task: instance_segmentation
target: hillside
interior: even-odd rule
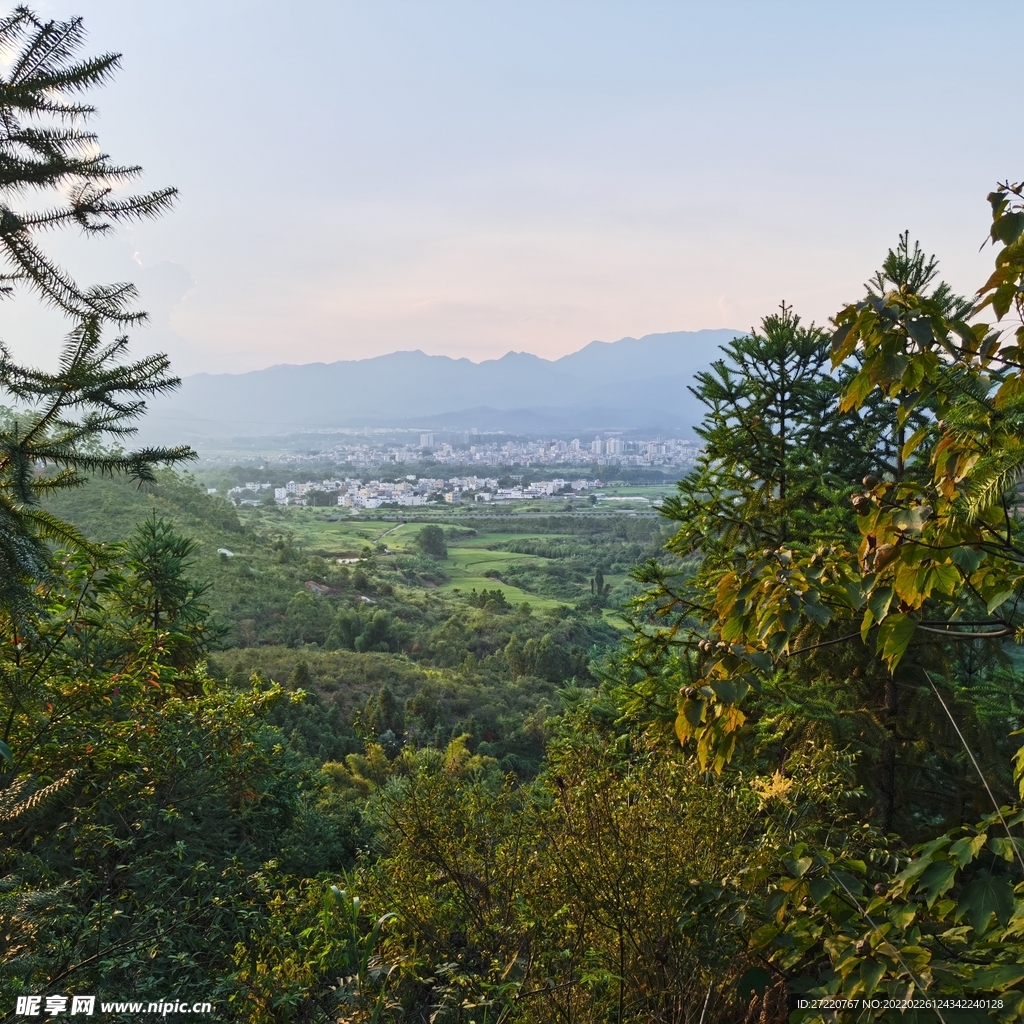
[[[636,589],[626,574],[634,564],[658,552],[667,532],[660,520],[622,516],[478,517],[429,517],[403,524],[364,518],[340,522],[326,511],[298,507],[237,510],[196,485],[190,477],[164,471],[155,485],[139,489],[122,480],[96,479],[74,493],[54,497],[49,507],[95,541],[116,544],[153,515],[167,520],[196,544],[188,560],[189,573],[204,585],[203,601],[211,610],[221,635],[210,661],[211,671],[242,686],[253,672],[284,684],[302,663],[303,685],[314,693],[315,727],[301,715],[307,745],[327,759],[359,749],[353,729],[368,700],[385,684],[402,705],[415,709],[425,693],[445,704],[429,718],[430,741],[443,746],[462,734],[513,770],[528,774],[538,769],[544,750],[543,734],[527,724],[540,711],[560,708],[557,690],[569,681],[593,683],[590,667],[619,646],[621,622],[612,614]],[[416,544],[419,531],[427,521],[442,523],[448,544],[445,557],[426,557]],[[607,593],[595,600],[593,577],[606,581]]]
[[[479,363],[408,350],[368,359],[298,365],[280,365],[243,374],[198,374],[186,378],[180,391],[154,402],[145,427],[147,435],[184,439],[326,427],[390,426],[399,427],[446,427],[538,431],[571,430],[587,427],[628,427],[689,431],[700,418],[699,405],[687,389],[694,374],[718,355],[718,347],[742,332],[724,329],[656,334],[609,343],[595,341],[576,352],[553,361],[529,354],[511,352],[500,358]]]

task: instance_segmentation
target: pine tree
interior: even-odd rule
[[[127,629],[127,639],[159,635],[163,664],[186,674],[195,670],[204,660],[212,644],[225,635],[225,630],[211,621],[209,607],[203,602],[210,585],[191,580],[192,558],[199,545],[195,541],[176,533],[172,524],[154,515],[141,522],[124,547],[124,569],[115,592],[112,609],[118,611]]]
[[[168,208],[176,195],[174,188],[127,197],[115,197],[112,188],[142,173],[139,167],[117,165],[97,149],[96,135],[81,126],[96,108],[76,97],[108,80],[119,64],[118,54],[78,59],[85,37],[81,19],[43,21],[25,7],[19,7],[0,23],[0,52],[9,58],[9,69],[0,76],[0,254],[9,269],[0,275],[0,296],[11,296],[19,283],[75,321],[54,372],[19,365],[0,342],[0,394],[16,407],[0,410],[0,609],[12,610],[46,572],[50,542],[78,548],[89,547],[72,526],[44,510],[42,500],[55,490],[83,485],[88,473],[125,474],[140,482],[152,481],[155,467],[195,457],[187,447],[147,447],[127,452],[120,446],[135,432],[134,421],[145,411],[145,398],[179,386],[163,354],[124,363],[128,338],[103,339],[105,325],[139,323],[146,315],[130,306],[136,290],[128,283],[83,287],[40,249],[35,240],[41,231],[76,225],[90,235],[108,231],[117,223],[155,215]],[[53,200],[48,208],[32,211],[17,206],[18,199],[40,193]]]
[[[790,306],[782,305],[779,313],[763,319],[760,329],[727,344],[709,370],[697,374],[691,391],[708,409],[697,432],[705,444],[698,467],[679,483],[679,495],[666,502],[665,512],[682,525],[671,546],[679,555],[698,548],[705,558],[777,547],[820,531],[832,532],[842,519],[849,519],[848,491],[866,468],[866,454],[872,447],[861,434],[856,417],[839,415],[840,384],[830,373],[830,340],[827,333],[813,324],[805,328]]]
[[[83,549],[89,546],[73,527],[42,507],[43,498],[57,490],[83,485],[89,473],[124,474],[140,482],[152,482],[156,465],[176,463],[195,456],[187,447],[147,447],[126,453],[117,443],[135,432],[132,423],[145,409],[144,396],[165,392],[177,386],[180,379],[168,375],[168,358],[157,354],[129,364],[117,362],[129,343],[123,336],[105,345],[97,318],[89,317],[71,332],[55,373],[17,365],[0,344],[0,389],[28,408],[26,412],[7,412],[0,427],[0,607],[15,605],[45,572],[51,542]]]
[[[952,321],[969,317],[972,307],[971,301],[956,294],[945,281],[935,282],[938,272],[938,259],[933,255],[927,255],[916,240],[911,246],[908,231],[900,235],[896,247],[888,251],[881,267],[866,284],[866,295],[859,308],[889,309],[888,326],[895,333],[908,339],[917,327],[910,316],[892,317],[889,296],[920,296],[942,316]],[[901,481],[909,473],[928,476],[928,445],[908,467],[904,451],[907,440],[919,431],[927,431],[936,418],[934,400],[922,393],[913,395],[901,388],[891,392],[885,387],[873,389],[863,396],[859,419],[874,424],[873,443],[876,460],[873,475]],[[849,390],[861,367],[856,357],[846,365],[840,379],[844,393]]]

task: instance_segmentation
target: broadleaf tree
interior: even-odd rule
[[[838,822],[824,843],[798,844],[787,853],[762,912],[768,917],[753,942],[793,991],[834,998],[966,996],[990,1000],[970,1019],[1018,1020],[1024,1012],[1024,978],[1020,934],[1024,880],[1019,797],[981,759],[969,728],[980,704],[973,692],[955,689],[958,651],[987,648],[998,658],[1010,642],[1024,640],[1024,529],[1017,490],[1024,474],[1020,437],[1024,428],[1024,260],[1024,185],[1007,182],[991,195],[996,269],[969,304],[934,282],[936,266],[903,237],[863,300],[839,311],[832,339],[833,367],[852,366],[841,409],[856,413],[872,403],[894,410],[899,461],[886,472],[867,474],[852,498],[857,534],[817,543],[793,542],[752,559],[735,559],[691,625],[707,631],[692,684],[678,695],[677,733],[721,769],[736,755],[737,739],[760,709],[754,692],[815,658],[819,651],[862,674],[885,673],[895,690],[916,694],[929,721],[949,723],[974,783],[962,785],[960,816],[910,849],[893,846],[889,819],[852,827]],[[861,1002],[849,1018],[869,1021],[884,1016],[884,1008]],[[1006,732],[1021,724],[1008,703],[998,723]],[[811,1008],[798,1019],[825,1019]],[[1019,781],[1024,753],[1017,751],[1016,772]],[[996,322],[981,319],[991,309]]]

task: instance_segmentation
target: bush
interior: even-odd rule
[[[416,539],[417,546],[426,554],[436,558],[447,558],[447,547],[443,530],[437,525],[427,525],[420,530]]]

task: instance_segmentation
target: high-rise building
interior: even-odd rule
[[[420,448],[434,448],[434,437],[433,433],[421,433],[420,438]]]
[[[591,451],[593,454],[600,455],[604,453],[604,445],[602,440],[600,437],[596,437],[591,445]]]

